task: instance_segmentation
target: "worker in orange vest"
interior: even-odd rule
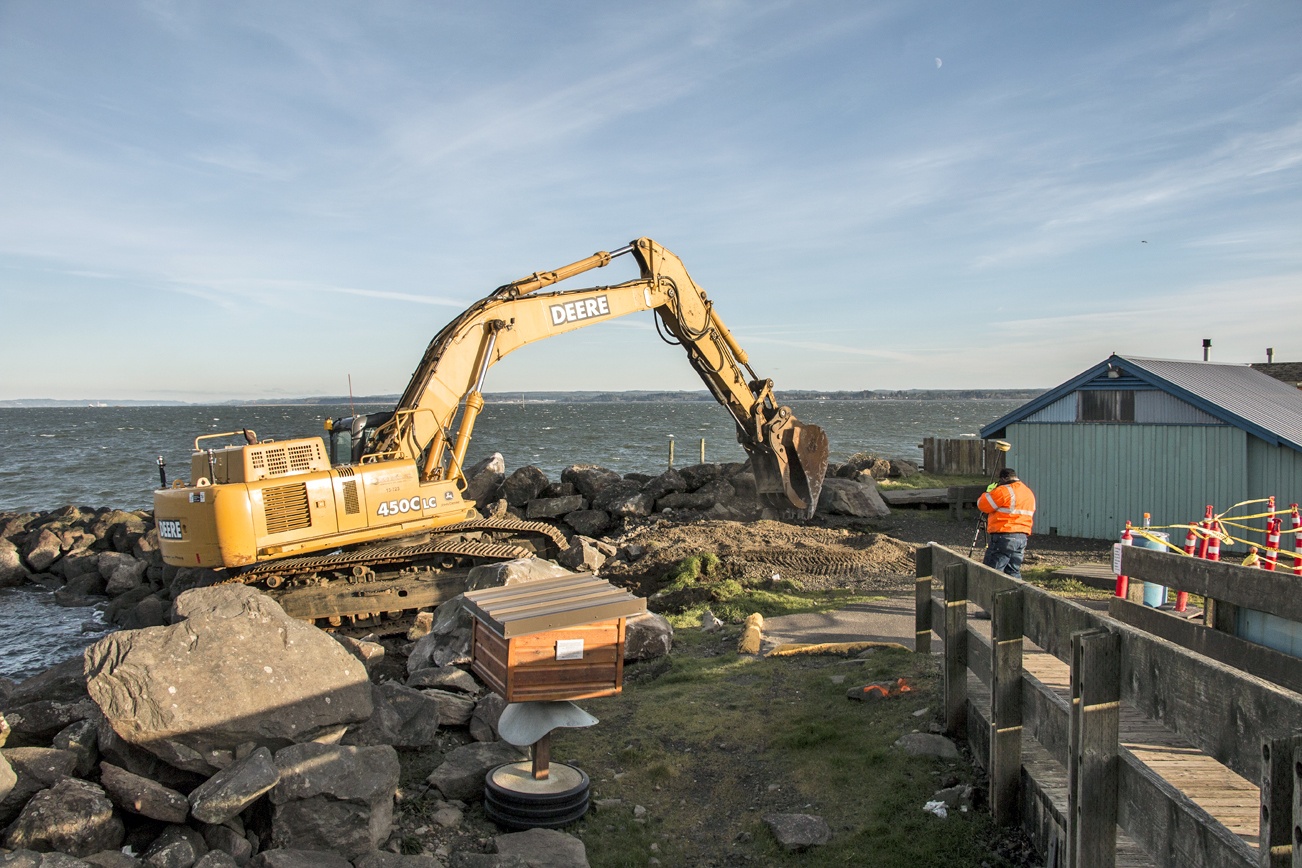
[[[1036,503],[1034,493],[1018,477],[1014,468],[1004,468],[997,479],[977,501],[977,506],[987,517],[988,546],[983,560],[983,564],[1019,579],[1027,541],[1032,529]]]

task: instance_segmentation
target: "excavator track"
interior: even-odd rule
[[[481,564],[537,556],[537,546],[465,538],[466,534],[505,532],[517,537],[541,536],[557,550],[569,546],[564,534],[551,525],[508,518],[471,520],[437,529],[431,540],[406,545],[389,543],[326,554],[284,559],[262,563],[227,577],[222,583],[260,584],[289,615],[351,635],[387,635],[407,631],[417,611],[434,608],[465,590],[470,568]]]
[[[537,535],[547,537],[558,550],[566,550],[569,546],[569,541],[565,534],[554,526],[543,522],[526,521],[512,518],[486,518],[466,521],[440,529],[440,533],[457,533],[479,531],[505,531],[520,535]]]

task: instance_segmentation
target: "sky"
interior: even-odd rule
[[[1295,2],[754,2],[566,3],[284,0],[0,0],[0,398],[215,400],[401,392],[435,332],[498,285],[648,236],[677,253],[748,354],[756,373],[781,389],[1048,388],[1112,354],[1200,360],[1205,337],[1217,362],[1302,361],[1302,4]],[[527,346],[491,369],[485,391],[701,389],[681,350],[662,344],[647,312]],[[638,276],[627,256],[574,285],[611,284]]]

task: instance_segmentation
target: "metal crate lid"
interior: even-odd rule
[[[573,627],[635,615],[646,611],[645,600],[590,574],[581,574],[468,592],[464,595],[468,608],[480,622],[505,638]]]

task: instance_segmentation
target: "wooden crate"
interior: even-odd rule
[[[465,598],[474,618],[472,670],[509,702],[579,699],[613,695],[622,689],[625,616],[645,612],[645,601],[592,576],[580,575],[466,593]]]

